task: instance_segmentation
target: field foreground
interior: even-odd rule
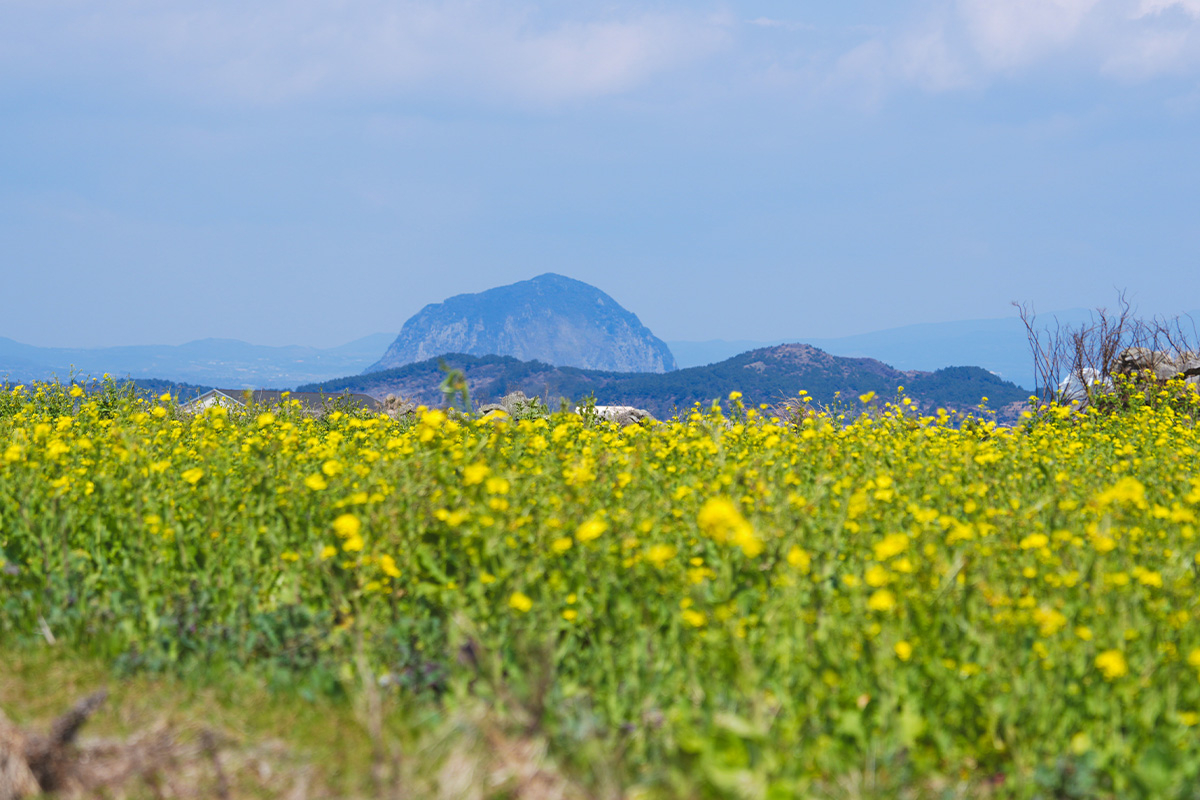
[[[912,416],[901,403],[845,423],[819,413],[782,423],[737,402],[657,426],[620,428],[570,415],[525,420],[460,418],[431,409],[406,422],[336,412],[316,419],[287,404],[242,415],[217,408],[189,418],[166,399],[149,403],[123,394],[44,386],[0,393],[0,659],[25,667],[0,680],[0,708],[16,721],[43,719],[52,711],[27,698],[41,674],[187,683],[226,697],[234,686],[248,702],[222,706],[221,723],[289,742],[315,776],[306,793],[467,797],[1193,797],[1200,770],[1200,629],[1197,625],[1197,395],[1156,396],[1107,413],[1045,409],[1012,428]],[[319,741],[323,725],[328,737],[362,744],[352,752]],[[282,785],[263,783],[249,793],[281,793]],[[157,688],[168,706],[181,692]]]

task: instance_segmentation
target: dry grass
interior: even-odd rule
[[[212,798],[275,797],[296,800],[342,797],[455,800],[589,800],[596,797],[557,768],[542,736],[499,716],[483,702],[470,702],[452,715],[417,719],[377,696],[341,704],[273,694],[244,680],[204,686],[163,678],[116,679],[99,665],[45,649],[0,653],[7,669],[0,673],[0,800],[15,800],[44,793],[73,798]]]
[[[53,721],[46,732],[17,726],[0,713],[0,800],[18,800],[44,793],[70,797],[139,798],[182,798],[250,796],[288,796],[300,799],[308,796],[309,769],[291,769],[285,749],[277,745],[248,745],[230,739],[226,734],[194,725],[172,724],[164,719],[124,738],[77,738],[81,728],[106,700],[107,692],[102,690],[88,696]]]

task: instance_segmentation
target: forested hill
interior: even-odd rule
[[[632,405],[646,409],[661,419],[700,402],[703,406],[736,390],[741,391],[747,404],[776,403],[806,390],[818,404],[832,403],[839,392],[845,400],[873,390],[882,398],[894,397],[899,386],[925,411],[940,407],[963,410],[977,406],[984,396],[993,409],[1027,400],[1029,392],[978,367],[951,367],[933,372],[898,371],[874,359],[837,357],[805,344],[786,344],[746,352],[720,363],[663,373],[621,373],[561,367],[503,356],[450,354],[393,369],[297,387],[297,391],[352,391],[383,397],[390,393],[433,406],[443,403],[438,387],[444,375],[441,364],[464,371],[474,402],[489,402],[515,390],[542,397],[555,409],[561,397],[574,401],[593,394],[599,404]]]

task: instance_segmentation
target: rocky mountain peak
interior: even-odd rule
[[[457,295],[440,303],[428,305],[404,323],[399,335],[380,360],[366,369],[364,373],[394,368],[449,353],[476,355],[505,355],[528,361],[540,361],[548,364],[618,372],[664,372],[676,369],[675,360],[668,346],[610,296],[587,283],[551,272],[531,279],[477,293]]]

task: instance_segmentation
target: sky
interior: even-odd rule
[[[1122,289],[1145,314],[1172,314],[1200,307],[1200,0],[775,0],[596,2],[581,0],[0,0],[0,336],[42,346],[173,344],[210,336],[260,343],[334,346],[371,333],[393,332],[427,303],[555,271],[606,290],[665,340],[830,338],[914,323],[1011,316],[1015,300],[1041,310],[1111,306]]]

